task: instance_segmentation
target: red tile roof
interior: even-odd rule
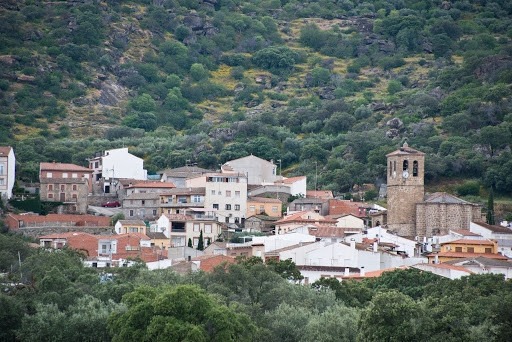
[[[344,276],[341,278],[346,279],[354,279],[373,278],[380,277],[383,273],[387,272],[391,272],[396,270],[399,269],[408,269],[408,266],[399,266],[401,267],[382,269],[383,270],[378,270],[367,272],[366,271],[364,276],[363,276],[359,274],[354,275]]]
[[[93,170],[88,168],[73,164],[65,163],[59,163],[51,162],[53,163],[45,162],[41,162],[40,165],[40,170],[49,171],[72,171],[89,172],[93,173]]]
[[[133,184],[131,184],[126,188],[164,188],[168,189],[175,188],[177,187],[171,182],[157,182],[153,181],[149,182],[142,182],[138,182]]]
[[[494,242],[493,242],[489,240],[482,240],[464,239],[460,239],[453,241],[449,242],[441,243],[441,245],[455,244],[474,245],[485,245],[494,246]]]
[[[451,264],[443,263],[436,264],[428,263],[424,263],[422,264],[417,264],[419,265],[423,265],[427,266],[432,267],[443,269],[448,269],[466,272],[472,274],[474,273],[462,266],[456,266]],[[417,265],[412,266],[413,267]]]
[[[486,223],[482,222],[474,222],[474,223],[491,231],[495,233],[506,234],[512,234],[512,229],[505,227],[504,227],[497,225],[490,225]]]
[[[460,235],[467,236],[480,236],[482,235],[469,231],[471,230],[460,229],[456,229],[458,230],[450,230],[453,232]],[[512,231],[511,232],[512,234]]]
[[[426,256],[429,257],[434,257],[437,255],[440,257],[462,258],[466,258],[483,257],[493,259],[504,260],[508,260],[508,258],[500,254],[486,253],[475,253],[459,252],[455,252],[447,251],[449,252],[445,252],[433,253]]]
[[[309,234],[313,236],[321,238],[334,237],[344,237],[345,235],[345,230],[344,228],[332,227],[328,227],[315,225],[315,227],[308,227]]]
[[[326,190],[307,190],[306,193],[306,198],[310,198],[329,199],[333,199],[334,197],[332,191]]]
[[[0,146],[0,156],[7,156],[10,152],[12,149],[12,147],[8,146]]]
[[[294,177],[286,178],[281,181],[274,182],[277,183],[291,184],[301,180],[306,179],[306,176],[298,176]]]
[[[163,214],[171,221],[189,221],[193,219],[191,216],[182,214]]]
[[[266,203],[277,203],[281,204],[282,203],[281,200],[273,198],[259,197],[249,197],[247,200],[247,202],[251,202]]]
[[[331,199],[329,202],[329,215],[352,214],[352,215],[360,218],[366,216],[365,203],[359,202],[354,202],[349,200],[345,200]]]
[[[236,262],[235,258],[229,256],[221,255],[205,255],[191,259],[194,261],[200,261],[200,269],[203,271],[207,272],[211,272],[215,269],[214,268],[224,263],[228,264],[232,264]]]

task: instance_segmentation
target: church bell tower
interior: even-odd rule
[[[386,155],[387,159],[387,215],[388,229],[402,236],[416,236],[416,204],[424,201],[424,166],[425,154],[408,146],[406,141],[402,147],[397,150]]]

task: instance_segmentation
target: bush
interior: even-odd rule
[[[461,196],[469,196],[473,195],[474,196],[478,196],[480,192],[480,183],[477,181],[467,181],[460,185],[456,188],[456,190],[457,194]]]

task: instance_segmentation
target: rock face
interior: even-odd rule
[[[493,80],[500,76],[501,71],[512,68],[512,58],[505,56],[491,56],[483,59],[481,64],[475,69],[475,74],[477,78],[487,80]]]
[[[98,101],[100,104],[108,106],[118,106],[119,102],[126,99],[128,95],[126,88],[114,82],[110,81],[106,81],[101,84],[101,92]]]
[[[391,119],[388,121],[387,121],[386,125],[392,129],[398,129],[398,130],[403,128],[403,123],[400,119],[395,117],[396,118]]]

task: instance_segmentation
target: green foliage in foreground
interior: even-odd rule
[[[69,250],[55,251],[29,248],[19,237],[1,234],[0,265],[15,265],[20,250],[22,269],[3,266],[8,278],[1,278],[3,291],[0,295],[0,340],[5,341],[133,341],[280,341],[321,342],[342,341],[509,341],[512,331],[512,283],[499,275],[474,275],[453,281],[413,269],[386,272],[380,278],[361,281],[339,281],[332,278],[319,280],[311,286],[298,285],[295,264],[288,262],[276,262],[266,265],[258,258],[245,259],[236,264],[221,266],[209,274],[200,272],[182,276],[170,270],[149,271],[143,266],[108,270],[113,273],[113,280],[100,282],[101,270],[83,267],[79,254]]]

